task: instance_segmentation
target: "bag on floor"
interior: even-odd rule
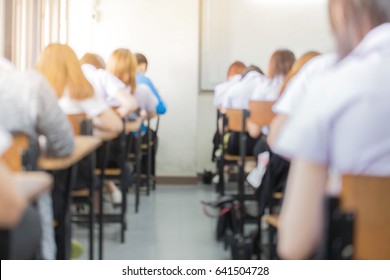
[[[231,248],[231,255],[233,260],[251,260],[253,255],[255,252],[254,241],[252,236],[245,236],[241,234],[236,234],[233,239],[232,241]]]

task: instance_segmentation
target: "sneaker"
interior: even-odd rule
[[[116,205],[120,205],[122,202],[122,192],[117,188],[111,193],[110,194],[111,201],[114,206]]]
[[[71,242],[71,259],[74,260],[78,259],[83,253],[84,252],[84,248],[81,243],[80,243],[77,241],[72,239]]]

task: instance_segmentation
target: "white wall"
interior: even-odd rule
[[[94,51],[107,58],[112,51],[119,47],[126,47],[135,52],[142,52],[147,56],[150,62],[149,75],[154,81],[168,105],[168,114],[162,118],[159,134],[160,138],[157,163],[158,167],[157,173],[161,176],[196,176],[196,148],[198,83],[199,5],[197,0],[100,0],[98,8],[100,12],[100,21],[93,23],[91,19],[91,13],[92,1],[70,0],[70,10],[69,43],[81,55],[86,51]]]
[[[322,52],[329,52],[333,48],[328,20],[327,0],[206,0],[202,0],[211,5],[204,5],[204,9],[210,9],[209,19],[205,16],[205,21],[209,21],[211,26],[202,32],[203,46],[202,60],[204,60],[202,72],[202,89],[209,89],[224,79],[226,75],[226,69],[233,60],[241,60],[246,63],[259,65],[266,73],[269,58],[276,48],[289,48],[299,56],[309,50],[316,50]],[[220,25],[220,21],[228,23]]]

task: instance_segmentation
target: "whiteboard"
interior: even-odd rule
[[[267,71],[268,59],[277,48],[288,48],[295,52],[297,57],[308,51],[315,50],[321,52],[328,52],[333,50],[333,42],[329,26],[328,17],[327,0],[201,0],[201,34],[200,67],[200,86],[203,91],[213,90],[215,86],[225,80],[228,66],[236,60],[240,60],[248,65],[253,64],[258,65],[265,72]]]

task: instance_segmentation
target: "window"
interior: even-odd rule
[[[50,43],[67,43],[68,37],[68,0],[6,0],[4,9],[5,13],[5,24],[4,37],[5,41],[4,50],[5,56],[9,59],[20,69],[24,69],[33,67],[41,50]]]

